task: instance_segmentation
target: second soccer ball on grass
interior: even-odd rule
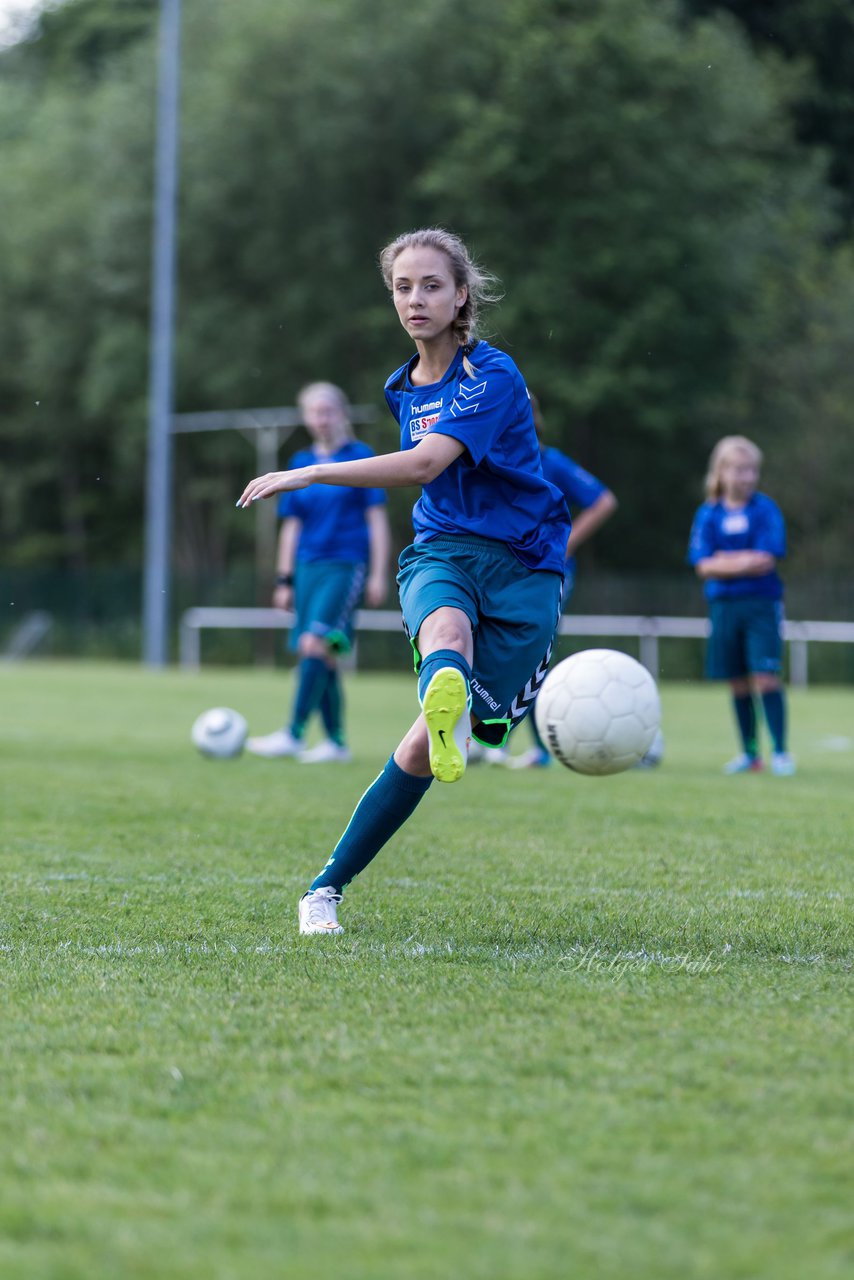
[[[247,720],[238,712],[228,707],[216,707],[203,712],[194,722],[191,732],[192,741],[201,753],[209,757],[223,759],[235,758],[242,752],[248,731]]]
[[[534,712],[539,733],[554,757],[571,770],[586,775],[608,775],[629,769],[641,760],[652,744],[660,725],[660,700],[655,680],[640,663],[624,653],[608,649],[592,649],[577,653],[557,664],[547,675],[536,701]]]

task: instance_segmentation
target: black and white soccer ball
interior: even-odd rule
[[[549,751],[570,770],[587,775],[608,775],[626,770],[637,764],[651,748],[660,725],[660,700],[655,680],[639,662],[622,652],[606,649],[590,649],[575,654],[556,665],[547,675],[536,701],[534,712],[538,730]]]
[[[242,752],[248,732],[247,720],[238,712],[228,707],[216,707],[203,712],[193,724],[191,735],[194,745],[206,756],[223,759],[234,758]]]

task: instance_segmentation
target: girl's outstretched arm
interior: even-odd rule
[[[237,503],[236,507],[245,508],[255,500],[267,498],[276,493],[303,489],[314,483],[332,484],[341,486],[386,488],[424,485],[437,477],[464,451],[464,445],[453,437],[431,432],[414,449],[344,462],[324,462],[286,471],[268,473],[250,481]]]

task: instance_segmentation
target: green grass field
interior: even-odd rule
[[[346,895],[341,938],[298,938],[295,902],[414,713],[414,683],[405,677],[353,676],[347,684],[355,762],[313,769],[290,761],[205,761],[189,746],[189,726],[200,709],[222,703],[243,709],[256,733],[277,727],[291,687],[287,673],[233,670],[155,673],[132,667],[35,663],[2,670],[3,887],[0,923],[0,1276],[33,1279],[305,1277],[342,1280],[534,1280],[541,1278],[846,1280],[852,1273],[852,790],[854,691],[822,688],[790,697],[797,778],[720,776],[734,745],[725,694],[719,687],[663,686],[667,755],[661,769],[602,779],[474,767],[458,787],[435,787],[408,826]]]

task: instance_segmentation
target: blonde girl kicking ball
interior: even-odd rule
[[[764,765],[758,748],[756,695],[761,702],[772,745],[770,767],[775,776],[791,776],[796,766],[786,747],[786,702],[780,676],[782,661],[781,627],[783,586],[776,567],[786,552],[785,524],[781,511],[771,498],[757,490],[762,460],[761,450],[746,437],[734,435],[721,438],[711,454],[705,485],[707,498],[695,515],[690,537],[689,560],[704,583],[711,624],[707,653],[707,676],[729,681],[742,751],[723,768],[729,774],[761,771]]]
[[[383,250],[379,264],[401,324],[416,346],[414,355],[386,381],[385,397],[400,429],[400,451],[354,461],[326,462],[255,478],[245,489],[238,506],[317,483],[375,488],[421,486],[413,512],[415,539],[400,555],[398,579],[401,606],[417,669],[420,714],[359,802],[341,838],[299,902],[299,931],[307,934],[340,932],[336,909],[345,886],[364,869],[414,811],[434,781],[456,783],[464,774],[471,735],[488,748],[502,747],[511,728],[524,717],[545,674],[559,614],[570,520],[563,494],[544,478],[529,396],[522,376],[509,356],[476,337],[478,306],[489,299],[490,278],[476,265],[458,235],[432,227],[399,236]]]

